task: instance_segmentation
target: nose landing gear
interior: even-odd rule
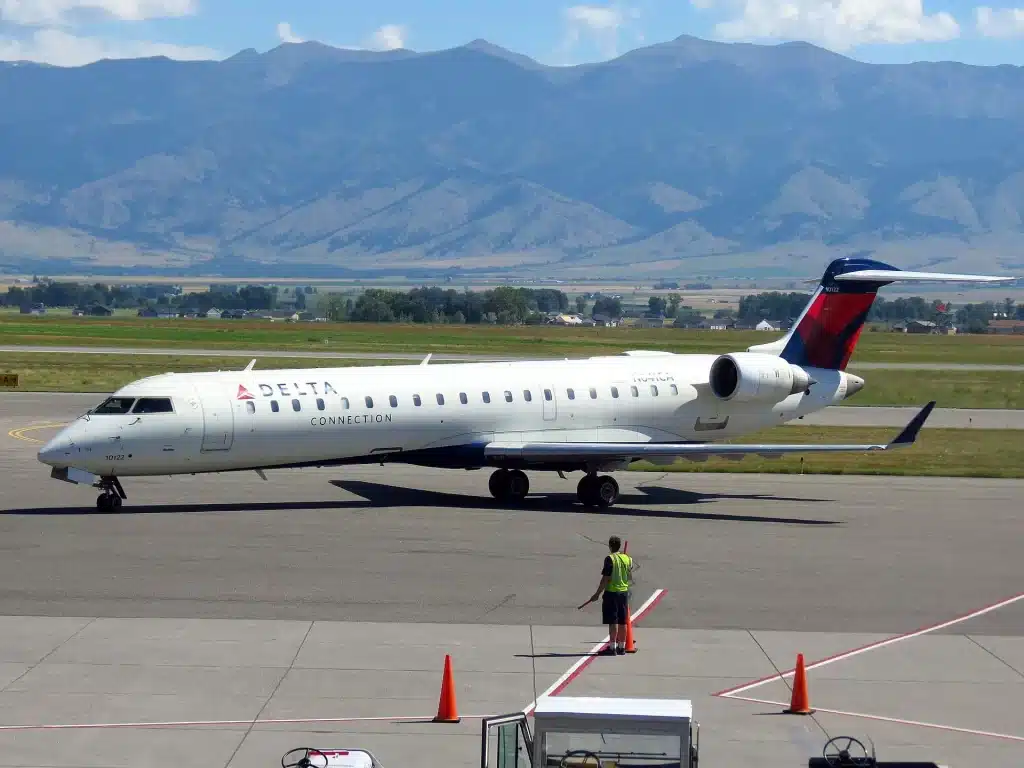
[[[104,477],[95,485],[102,489],[96,503],[97,510],[104,512],[108,512],[120,509],[123,500],[127,498],[122,486],[116,477]]]

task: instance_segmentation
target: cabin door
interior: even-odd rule
[[[223,391],[210,394],[205,394],[201,400],[203,412],[204,424],[202,451],[225,451],[230,449],[233,443],[234,435],[234,414],[231,400]]]
[[[543,417],[544,421],[555,421],[557,418],[557,392],[553,386],[542,387],[542,399]]]

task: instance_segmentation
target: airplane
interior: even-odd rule
[[[790,453],[887,451],[913,444],[936,402],[929,402],[891,442],[876,444],[736,444],[722,441],[796,419],[849,399],[864,387],[864,379],[845,371],[879,288],[898,281],[1001,282],[1016,278],[903,271],[870,258],[846,257],[831,261],[794,326],[780,339],[735,353],[684,354],[647,350],[577,359],[429,364],[429,354],[419,365],[257,370],[254,359],[244,370],[161,374],[129,383],[65,427],[37,453],[54,478],[99,489],[98,510],[115,511],[126,498],[122,478],[251,471],[267,481],[266,470],[393,462],[439,468],[491,469],[488,488],[496,499],[516,504],[530,493],[527,471],[583,472],[576,494],[585,507],[607,508],[615,503],[620,489],[611,472],[627,469],[637,459],[665,465],[681,458],[702,462],[710,457],[778,456]]]

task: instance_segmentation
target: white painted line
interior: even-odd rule
[[[242,726],[246,727],[273,724],[328,723],[365,722],[433,722],[433,714],[424,716],[407,716],[391,717],[387,716],[367,717],[307,718],[206,721],[176,721],[108,723],[52,724],[8,725],[0,726],[0,731],[98,729],[149,728],[180,728]],[[483,719],[484,716],[470,715],[459,715],[463,719]]]
[[[805,665],[806,672],[897,643],[950,627],[1015,603],[1024,599],[1024,592],[1015,596],[953,619],[908,633],[896,636],[848,651]],[[795,668],[784,673],[773,675],[747,684],[713,694],[717,697],[732,698],[737,694],[752,690],[777,680],[782,680],[795,674]]]
[[[524,714],[528,715],[535,709],[538,699],[556,695],[566,687],[596,658],[596,654],[609,642],[610,636],[606,635],[604,639],[593,646],[591,650],[579,659],[535,700],[522,710]],[[660,588],[655,590],[649,598],[645,601],[631,618],[634,623],[639,620],[665,595],[665,590]]]
[[[814,711],[851,717],[940,730],[1020,742],[1024,742],[1024,736],[1019,736],[919,721],[862,713],[844,711],[813,706]],[[725,697],[735,700],[776,706],[785,708],[790,705],[786,703],[735,695]]]

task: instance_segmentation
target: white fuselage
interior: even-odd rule
[[[675,355],[666,353],[615,356],[573,360],[238,371],[159,375],[124,386],[114,395],[124,398],[171,398],[168,412],[87,414],[71,423],[40,452],[40,460],[57,467],[70,467],[102,476],[166,475],[383,460],[404,461],[436,466],[484,466],[482,446],[491,441],[514,440],[557,442],[714,442],[782,423],[844,400],[852,377],[837,371],[808,369],[815,382],[808,395],[802,392],[774,402],[740,403],[718,399],[706,384],[716,355]]]

